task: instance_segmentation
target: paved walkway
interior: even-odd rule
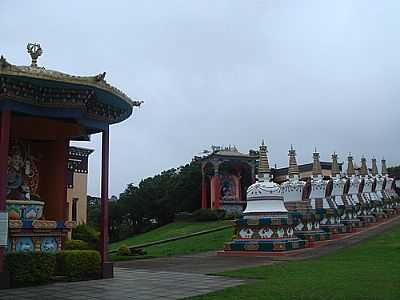
[[[44,286],[4,290],[0,290],[0,299],[5,299],[44,300],[48,299],[55,300],[62,299],[66,300],[83,299],[93,300],[98,299],[117,300],[132,299],[143,300],[158,299],[169,300],[176,299],[208,293],[217,290],[239,285],[245,283],[245,280],[234,279],[216,276],[209,276],[201,274],[171,272],[142,270],[137,269],[133,270],[119,268],[115,268],[115,278],[109,279],[86,281],[67,283],[57,283]]]
[[[330,242],[320,243],[318,247],[300,251],[297,256],[283,257],[218,257],[215,252],[209,252],[182,256],[129,261],[117,263],[115,270],[115,277],[110,279],[76,282],[57,283],[43,286],[5,290],[0,290],[0,299],[49,299],[54,300],[65,299],[115,299],[119,300],[128,299],[146,300],[153,299],[176,299],[203,294],[233,286],[244,284],[245,280],[235,279],[216,276],[203,275],[240,268],[272,264],[282,260],[292,260],[307,259],[324,255],[341,248],[358,243],[363,240],[379,234],[390,228],[400,225],[400,216],[343,239]]]

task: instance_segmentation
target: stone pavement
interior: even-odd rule
[[[42,286],[14,289],[0,291],[0,299],[17,299],[32,300],[36,299],[44,300],[49,299],[54,300],[63,299],[67,300],[82,299],[93,300],[100,299],[115,300],[134,299],[141,300],[160,299],[167,300],[176,299],[208,293],[217,290],[239,285],[245,283],[245,280],[234,279],[216,276],[211,276],[200,274],[171,272],[161,271],[157,272],[147,270],[116,268],[114,279],[109,279],[64,283],[58,283]]]

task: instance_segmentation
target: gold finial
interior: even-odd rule
[[[30,55],[32,60],[31,67],[37,67],[37,59],[41,56],[43,52],[41,47],[39,43],[28,43],[27,48],[27,50]]]

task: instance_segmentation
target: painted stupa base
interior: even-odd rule
[[[306,242],[294,236],[293,221],[286,216],[280,217],[270,216],[272,217],[246,217],[235,220],[235,238],[230,242],[225,243],[224,247],[224,251],[248,251],[252,252],[256,251],[267,252],[281,252],[304,248]]]
[[[308,242],[308,246],[312,247],[314,242],[327,240],[332,238],[332,234],[321,229],[319,221],[321,217],[312,212],[292,212],[288,213],[293,220],[295,225],[294,229],[295,231],[295,235],[301,239]]]
[[[328,209],[330,210],[324,210],[323,212],[319,213],[318,214],[320,219],[319,224],[320,229],[321,229],[332,234],[333,235],[337,234],[348,233],[352,231],[351,225],[350,227],[346,226],[340,222],[340,216],[337,212],[336,210],[332,210]]]
[[[358,217],[365,225],[363,226],[368,226],[370,224],[376,223],[377,221],[376,217],[374,215],[370,215],[366,214],[367,215],[359,215]]]
[[[240,240],[240,239],[225,243],[224,248],[224,252],[235,251],[241,251],[241,252],[245,251],[250,252],[266,252],[264,253],[273,252],[283,252],[295,250],[307,247],[306,246],[306,241],[300,239],[295,237],[295,238],[286,239],[256,240],[254,239],[250,240],[244,239],[246,240]]]
[[[53,253],[62,250],[62,244],[68,232],[75,226],[75,222],[65,221],[33,220],[35,221],[27,220],[9,220],[9,232],[7,252],[24,252],[28,253],[32,252]]]
[[[331,233],[332,237],[336,234],[341,234],[348,233],[352,232],[352,227],[345,226],[344,224],[323,224],[325,225],[320,225],[320,227],[323,231]]]
[[[312,247],[314,246],[314,242],[323,241],[332,239],[332,234],[331,232],[327,232],[321,229],[317,230],[313,230],[299,231],[295,231],[295,235],[299,238],[308,242],[308,247]]]

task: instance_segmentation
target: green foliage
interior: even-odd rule
[[[128,237],[134,234],[142,233],[159,226],[172,222],[176,212],[185,211],[193,211],[199,207],[200,203],[201,175],[201,170],[199,162],[195,161],[184,166],[174,169],[167,170],[155,176],[144,179],[136,186],[129,184],[124,192],[120,194],[118,201],[109,203],[109,231],[110,241],[117,241]]]
[[[91,249],[88,243],[89,242],[87,242],[80,240],[67,240],[64,244],[64,250],[89,250]]]
[[[100,255],[98,251],[90,250],[66,250],[61,252],[57,253],[57,274],[60,275],[66,276],[68,280],[72,281],[81,280],[95,279],[100,277],[101,265],[101,260]]]
[[[75,240],[80,240],[85,242],[89,244],[90,249],[97,249],[98,247],[99,240],[100,236],[100,233],[90,226],[85,224],[81,224],[77,226],[72,230],[72,239]]]
[[[56,262],[56,258],[54,254],[38,253],[9,253],[6,257],[6,269],[10,272],[11,276],[11,282],[14,287],[26,286],[46,283],[49,282],[55,271]]]
[[[120,246],[118,250],[118,255],[123,256],[129,256],[131,254],[129,248],[126,244],[124,244]]]
[[[193,213],[193,218],[194,220],[202,222],[207,221],[214,221],[219,220],[224,218],[225,214],[224,210],[206,209],[199,209],[194,212]]]

